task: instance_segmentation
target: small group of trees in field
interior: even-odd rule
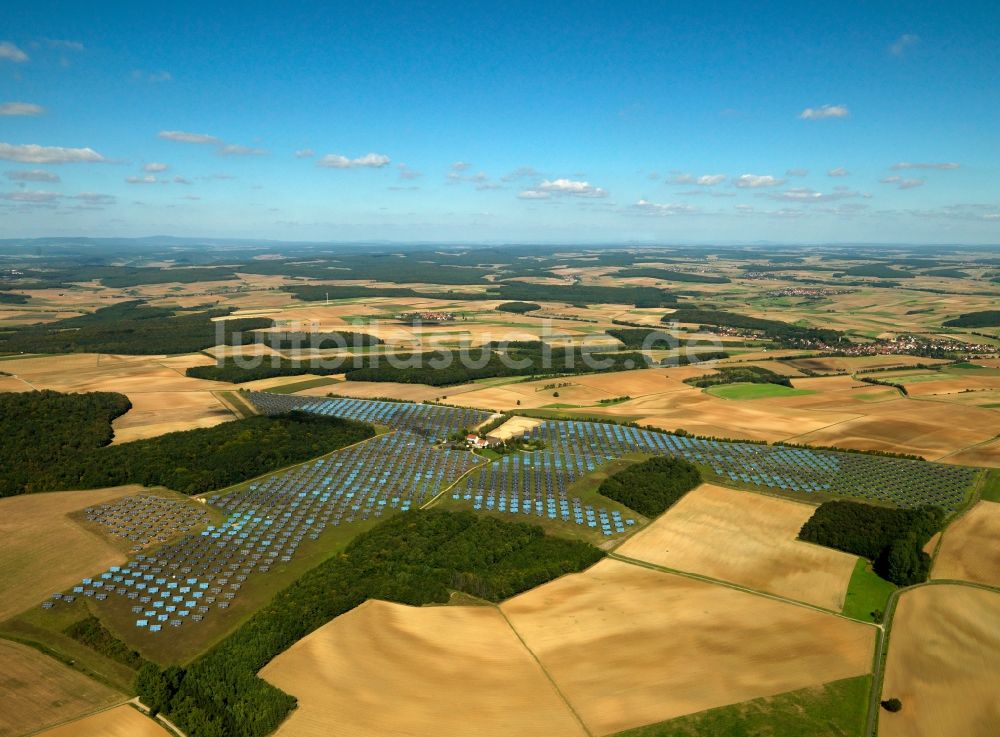
[[[789,387],[793,386],[789,378],[765,368],[757,366],[749,365],[745,366],[718,366],[717,373],[685,379],[685,383],[702,388],[737,383],[769,383]]]
[[[873,570],[882,578],[900,586],[907,586],[926,581],[930,570],[931,558],[922,549],[933,535],[942,528],[945,518],[944,510],[933,506],[924,506],[913,509],[900,509],[881,507],[854,501],[836,500],[823,503],[801,529],[799,535],[800,539],[844,551],[873,561]]]
[[[598,490],[600,494],[618,502],[647,517],[655,517],[664,512],[690,490],[702,482],[698,467],[684,459],[660,456],[628,467],[604,480]]]

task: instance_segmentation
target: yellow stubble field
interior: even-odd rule
[[[134,485],[95,490],[39,493],[0,499],[0,538],[4,541],[0,549],[0,589],[5,593],[0,599],[0,622],[76,583],[83,577],[122,563],[126,560],[125,554],[107,539],[83,527],[68,516],[71,512],[139,492],[143,487]]]
[[[123,704],[79,719],[42,732],[36,737],[171,737],[171,733],[153,719],[142,714],[132,706]]]
[[[1000,588],[1000,503],[982,500],[946,529],[932,572],[932,578],[966,580]]]
[[[298,707],[277,731],[275,737],[384,737],[388,735],[431,737],[465,736],[496,737],[582,737],[586,734],[537,664],[495,607],[412,607],[372,600],[341,616],[302,639],[267,665],[259,675],[298,699]]]
[[[878,732],[880,737],[938,737],[945,735],[968,737],[993,737],[1000,722],[1000,674],[1000,593],[959,585],[940,584],[919,587],[901,595],[896,608],[888,652],[882,699],[899,698],[903,709],[896,714],[880,710]]]
[[[816,605],[839,612],[857,559],[852,555],[796,540],[799,531],[815,510],[815,506],[707,484],[703,484],[687,494],[662,516],[627,540],[616,552],[622,555],[667,567],[699,574]]]
[[[0,706],[0,737],[18,737],[61,722],[74,719],[93,710],[126,699],[122,695],[28,646],[5,640],[0,640]],[[75,731],[68,734],[90,736],[89,732]]]
[[[875,628],[808,608],[717,585],[607,559],[583,573],[565,576],[505,602],[501,607],[514,628],[594,735],[603,735],[708,709],[870,672]]]

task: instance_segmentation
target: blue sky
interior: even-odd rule
[[[996,3],[601,3],[355,3],[63,3],[33,2],[7,11],[0,32],[0,237],[48,235],[200,235],[313,240],[434,240],[466,242],[1000,242],[1000,11]]]

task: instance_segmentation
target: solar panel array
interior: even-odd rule
[[[419,507],[470,471],[451,496],[477,510],[531,516],[585,526],[608,536],[623,534],[636,520],[614,508],[589,505],[568,492],[569,484],[607,462],[636,451],[682,457],[711,467],[718,474],[738,482],[791,491],[857,497],[909,507],[930,503],[952,510],[962,502],[976,471],[970,468],[839,452],[689,438],[613,424],[578,421],[547,421],[526,434],[544,444],[541,450],[510,454],[489,465],[472,453],[434,448],[427,440],[482,422],[490,416],[486,412],[428,405],[346,399],[315,399],[258,393],[250,396],[264,412],[282,412],[292,408],[388,425],[398,431],[376,437],[322,458],[238,487],[210,501],[230,515],[224,523],[164,544],[94,578],[85,578],[68,593],[56,593],[42,607],[49,608],[82,595],[101,602],[114,595],[131,601],[136,627],[151,632],[200,621],[215,610],[228,608],[248,580],[269,573],[275,565],[290,562],[304,541],[317,539],[325,529]],[[138,496],[86,510],[92,519],[136,540],[159,540],[166,530],[182,531],[183,525],[196,523],[184,511],[175,516],[170,500]]]
[[[103,526],[109,534],[126,539],[134,543],[131,549],[134,553],[155,542],[164,542],[174,536],[209,522],[210,517],[207,511],[188,502],[147,495],[133,495],[104,504],[84,509],[85,519]]]
[[[302,543],[318,539],[324,529],[418,507],[483,461],[469,452],[434,448],[420,435],[405,430],[377,437],[300,466],[239,487],[210,501],[230,514],[225,522],[134,557],[124,568],[115,567],[94,579],[86,578],[68,594],[58,593],[42,606],[50,609],[59,601],[71,602],[80,595],[103,601],[115,595],[132,601],[136,627],[151,632],[202,620],[214,610],[228,608],[248,580],[271,571],[274,566],[291,561]]]
[[[248,397],[264,414],[274,414],[294,410],[307,411],[326,416],[333,416],[407,430],[429,437],[444,437],[458,430],[474,428],[489,419],[491,412],[469,408],[446,407],[429,404],[343,398],[320,399],[258,392],[248,393]]]

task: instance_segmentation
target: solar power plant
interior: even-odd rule
[[[136,495],[125,497],[99,506],[89,507],[84,510],[85,519],[100,525],[110,534],[133,542],[132,551],[138,551],[152,544],[164,542],[178,534],[208,523],[210,519],[208,512],[187,502],[148,495]]]
[[[125,567],[115,567],[95,578],[85,578],[68,594],[53,595],[46,608],[80,595],[103,601],[114,595],[134,601],[135,626],[151,632],[202,620],[214,610],[228,608],[249,579],[269,572],[274,565],[290,562],[305,540],[316,540],[325,529],[421,506],[482,461],[472,453],[433,448],[422,436],[403,430],[377,437],[281,473],[240,486],[210,501],[230,514],[226,521],[134,557]]]
[[[451,495],[452,499],[471,503],[472,509],[536,516],[599,529],[606,536],[619,535],[636,522],[618,512],[588,505],[567,493],[568,485],[605,463],[637,451],[658,455],[674,456],[711,467],[715,473],[735,481],[768,488],[805,493],[824,493],[908,507],[932,504],[952,511],[961,505],[977,471],[972,468],[841,452],[690,438],[614,424],[579,421],[547,421],[525,436],[545,443],[544,450],[509,455],[469,476]]]
[[[478,409],[445,407],[437,405],[343,398],[321,399],[272,394],[264,392],[253,392],[247,396],[264,414],[275,414],[294,410],[307,411],[326,416],[333,416],[407,430],[430,437],[444,437],[458,430],[476,427],[490,417],[491,413]]]

